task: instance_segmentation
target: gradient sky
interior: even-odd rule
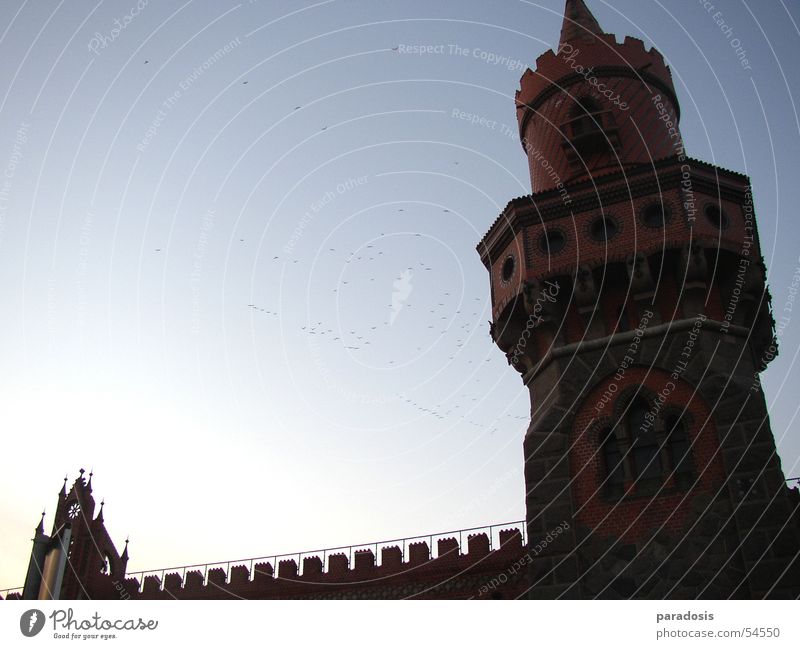
[[[119,548],[130,533],[131,570],[268,555],[523,519],[522,441],[529,409],[528,392],[489,337],[488,278],[474,247],[508,200],[530,192],[526,161],[516,136],[513,96],[523,69],[557,42],[564,0],[331,1],[151,2],[129,19],[136,2],[7,1],[0,5],[0,380],[0,428],[3,432],[0,556],[0,587],[21,586],[40,510],[47,508],[49,528],[63,476],[94,468],[95,497],[106,497],[105,523]],[[696,0],[589,0],[605,31],[638,36],[661,51],[671,67],[682,110],[682,130],[689,155],[750,175],[775,312],[782,312],[800,253],[798,158],[800,130],[794,95],[798,92],[799,2],[716,0],[710,13]],[[782,334],[780,355],[764,376],[772,423],[786,475],[800,474],[797,428],[799,312]],[[494,128],[454,117],[454,109],[498,122]],[[753,69],[744,69],[730,45],[738,37]],[[402,52],[411,45],[443,46],[422,56]],[[733,32],[727,37],[713,17],[718,10]]]

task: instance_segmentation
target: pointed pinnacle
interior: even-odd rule
[[[45,511],[43,510],[40,521],[36,529],[36,534],[39,535],[43,535],[44,533],[44,525]]]
[[[593,41],[595,36],[600,35],[604,33],[597,20],[588,8],[583,0],[567,0],[565,7],[564,16],[559,44],[577,40]]]

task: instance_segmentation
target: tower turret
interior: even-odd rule
[[[532,187],[535,193],[601,173],[631,168],[673,155],[681,141],[678,127],[679,107],[670,72],[659,52],[654,49],[647,50],[641,40],[629,37],[619,44],[613,34],[604,33],[582,0],[567,3],[564,24],[557,50],[546,52],[537,59],[535,71],[527,70],[522,76],[516,100],[520,137],[529,161]],[[672,123],[669,129],[660,128],[665,121]]]
[[[669,71],[660,54],[637,39],[604,33],[582,0],[568,0],[559,48],[539,56],[535,71],[525,71],[516,100],[521,139],[529,160],[533,194],[512,200],[477,247],[490,276],[493,320],[490,334],[531,391],[531,421],[524,443],[528,539],[533,547],[566,520],[571,527],[531,563],[531,594],[536,597],[754,597],[800,595],[800,566],[793,563],[800,547],[797,517],[777,456],[758,376],[775,354],[774,329],[748,177],[686,157],[679,126],[679,107]]]

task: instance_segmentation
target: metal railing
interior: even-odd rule
[[[499,533],[501,529],[518,529],[521,533],[523,547],[527,544],[525,521],[514,521],[510,522],[387,540],[347,546],[339,546],[300,552],[267,555],[226,561],[177,566],[152,570],[135,571],[126,574],[126,579],[135,578],[139,580],[139,590],[143,590],[145,577],[150,576],[158,577],[162,589],[165,576],[170,573],[178,573],[181,577],[181,582],[185,583],[187,572],[194,570],[201,572],[203,579],[203,585],[207,585],[209,571],[215,568],[225,568],[226,580],[230,580],[230,568],[236,566],[244,566],[248,568],[249,579],[253,580],[255,564],[269,562],[275,574],[277,573],[279,561],[296,559],[298,574],[302,574],[304,557],[321,556],[323,569],[327,571],[329,558],[333,554],[345,553],[348,558],[348,565],[352,567],[354,553],[361,550],[373,550],[376,566],[380,564],[380,548],[400,546],[403,561],[407,561],[409,544],[424,541],[428,542],[429,559],[435,558],[437,550],[433,540],[458,537],[459,549],[463,554],[465,537],[486,532],[488,538],[490,551],[499,547]],[[22,593],[24,587],[0,589],[0,597],[7,599],[8,595],[14,593]],[[795,482],[800,488],[800,476],[785,479],[787,484]]]
[[[403,562],[408,559],[409,547],[414,542],[428,542],[429,560],[438,556],[434,541],[447,538],[457,538],[459,542],[459,549],[462,554],[465,548],[464,541],[474,534],[485,533],[488,538],[490,551],[499,547],[499,534],[501,530],[518,529],[521,533],[523,547],[526,543],[526,534],[525,521],[514,521],[505,523],[387,540],[354,545],[331,547],[322,549],[290,553],[269,555],[226,561],[177,566],[152,570],[130,572],[126,573],[126,579],[134,578],[139,580],[139,592],[143,590],[145,577],[156,576],[163,590],[166,574],[177,573],[181,578],[181,583],[186,584],[186,574],[191,571],[201,572],[204,586],[208,584],[209,571],[216,568],[224,568],[227,581],[231,576],[231,567],[240,566],[247,567],[250,581],[254,578],[254,568],[257,564],[269,562],[275,575],[280,561],[295,559],[299,575],[302,574],[304,558],[317,556],[321,558],[323,571],[328,570],[330,555],[343,553],[348,557],[348,565],[352,566],[355,552],[372,549],[376,566],[380,565],[380,552],[381,548],[396,547],[401,548]]]

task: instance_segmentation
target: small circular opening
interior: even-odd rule
[[[504,262],[501,271],[501,277],[504,282],[510,281],[514,274],[516,264],[513,256],[508,256]]]
[[[564,234],[560,230],[554,229],[549,229],[542,234],[540,241],[540,247],[542,251],[548,254],[554,254],[560,252],[566,244],[566,239]]]
[[[642,213],[642,222],[649,227],[662,227],[668,222],[670,214],[669,212],[669,208],[661,203],[654,203],[647,206]]]
[[[727,215],[718,205],[710,204],[705,207],[705,214],[710,223],[717,229],[722,229],[727,228],[729,220]]]
[[[590,233],[593,239],[600,241],[607,241],[614,237],[618,230],[616,223],[612,219],[605,217],[600,217],[593,221],[590,227]]]

